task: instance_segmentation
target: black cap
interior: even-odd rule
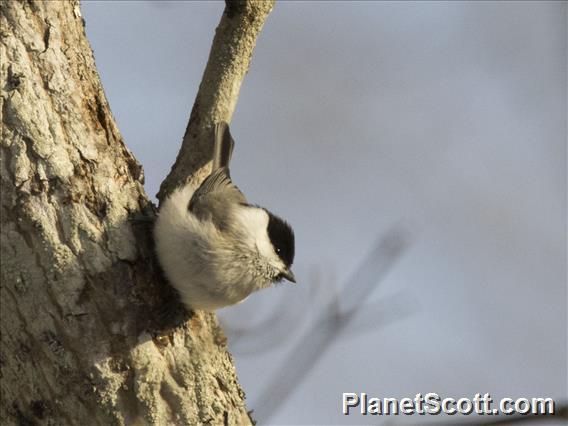
[[[267,232],[276,253],[280,258],[288,269],[289,269],[293,262],[295,251],[295,240],[294,233],[291,227],[287,222],[275,215],[267,211],[269,218]]]

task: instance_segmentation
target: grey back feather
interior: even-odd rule
[[[235,205],[248,203],[246,198],[238,188],[231,180],[230,176],[229,165],[234,145],[234,142],[230,134],[228,124],[223,122],[215,125],[215,139],[213,165],[212,173],[207,177],[193,195],[190,201],[188,208],[198,219],[212,221],[218,229],[222,230],[227,229],[230,212],[230,207]]]
[[[214,138],[215,138],[212,170],[212,174],[218,169],[222,167],[229,167],[230,162],[234,146],[234,141],[231,136],[228,124],[225,122],[220,122],[215,125],[215,131]]]

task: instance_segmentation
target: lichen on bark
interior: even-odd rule
[[[164,329],[153,316],[167,305],[172,293],[155,264],[149,229],[133,225],[131,217],[154,210],[143,189],[143,170],[125,144],[110,111],[86,36],[78,2],[2,1],[0,15],[0,72],[2,125],[0,171],[2,189],[0,314],[1,318],[0,360],[2,401],[0,407],[0,424],[243,424],[250,423],[232,359],[214,313],[182,313],[178,324]],[[268,11],[256,22],[255,18],[266,2],[246,2],[236,8],[228,6],[216,35],[220,36],[224,19],[244,33],[246,58],[234,69],[226,57],[223,72],[233,73],[232,79],[223,74],[221,87],[233,87],[229,93],[204,83],[194,110],[200,114],[188,126],[192,142],[185,141],[175,174],[164,187],[168,188],[188,179],[200,179],[209,152],[201,138],[208,124],[218,119],[230,119],[240,84],[248,65],[254,42]],[[200,167],[186,168],[184,176],[177,168],[188,161]]]

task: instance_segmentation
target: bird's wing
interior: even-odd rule
[[[211,220],[219,229],[223,229],[227,228],[230,211],[229,207],[238,204],[247,204],[246,198],[238,188],[231,180],[228,167],[221,167],[215,171],[205,179],[199,188],[195,192],[191,199],[188,207],[189,211],[202,220]]]

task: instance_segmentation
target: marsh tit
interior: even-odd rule
[[[290,268],[294,259],[295,244],[293,230],[287,222],[262,207],[250,204],[230,178],[229,165],[234,145],[227,123],[218,123],[214,130],[214,150],[212,172],[198,188],[189,183],[177,189],[165,201],[160,209],[154,229],[154,235],[158,259],[170,283],[179,292],[182,301],[189,309],[210,311],[241,302],[253,292],[266,288],[284,279],[296,283],[295,278]]]

